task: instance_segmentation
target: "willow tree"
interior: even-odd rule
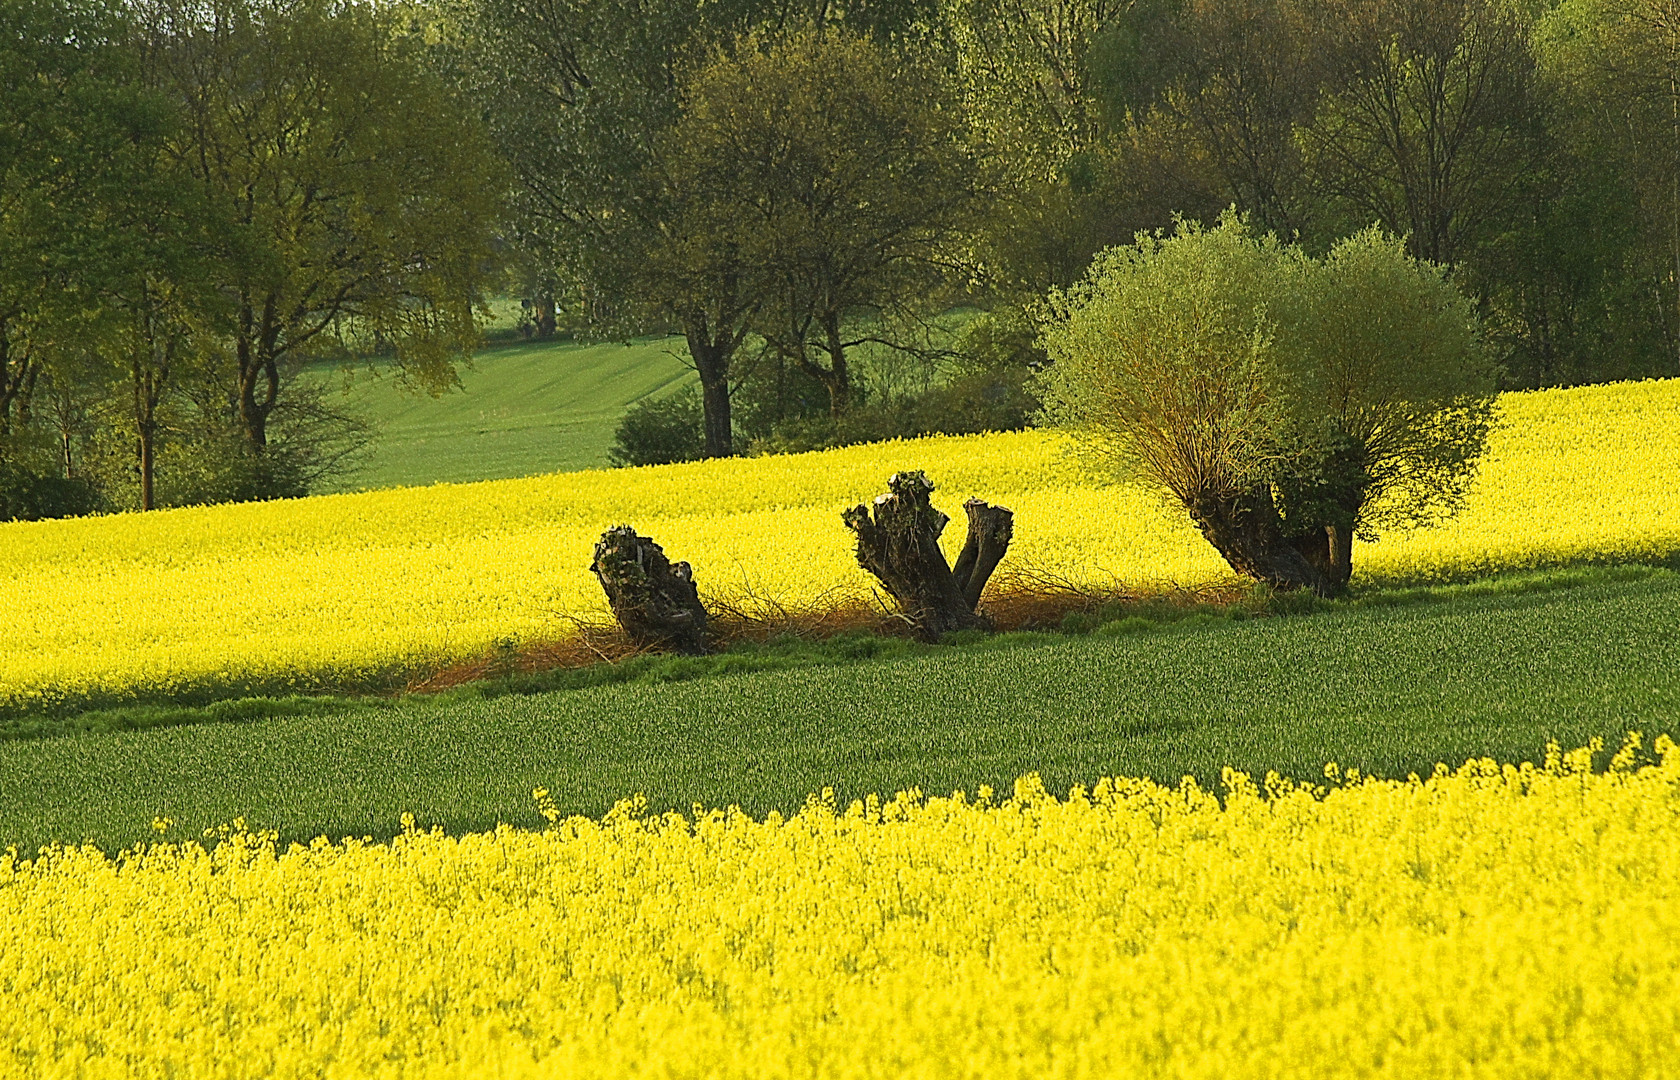
[[[1347,586],[1354,536],[1433,521],[1459,507],[1487,437],[1495,372],[1482,350],[1473,308],[1436,266],[1410,258],[1399,242],[1373,229],[1343,241],[1322,261],[1252,231],[1230,212],[1213,229],[1182,221],[1169,237],[1143,235],[1132,245],[1103,252],[1082,284],[1054,297],[1045,343],[1051,360],[1042,387],[1050,416],[1077,430],[1100,461],[1174,499],[1235,571],[1284,589],[1307,588],[1329,596]]]

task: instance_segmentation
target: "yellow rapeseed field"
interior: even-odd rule
[[[754,593],[796,609],[869,590],[838,511],[877,494],[895,469],[924,468],[939,486],[935,501],[951,512],[973,494],[1016,510],[1016,541],[1006,563],[1092,584],[1209,583],[1230,576],[1213,549],[1155,495],[1084,472],[1065,435],[1036,431],[965,438],[934,438],[800,455],[318,497],[300,500],[0,526],[0,707],[29,706],[65,696],[170,691],[209,684],[311,687],[478,656],[499,640],[551,639],[568,632],[566,616],[603,617],[605,604],[587,565],[595,538],[608,525],[626,521],[693,564],[704,595],[730,600]],[[1680,552],[1680,380],[1505,395],[1500,426],[1467,511],[1445,527],[1392,537],[1356,550],[1356,578],[1421,580],[1581,559],[1638,559]]]
[[[1028,776],[1007,800],[902,797],[843,808],[817,798],[788,820],[715,811],[647,818],[625,803],[602,823],[572,818],[539,833],[512,829],[458,837],[410,830],[388,845],[348,839],[277,851],[271,838],[236,831],[211,847],[164,841],[111,858],[91,848],[50,849],[28,861],[0,855],[0,1077],[481,1077],[1010,1078],[1675,1077],[1680,1065],[1680,751],[1664,738],[1643,766],[1631,738],[1605,772],[1590,769],[1591,748],[1517,768],[1483,760],[1402,783],[1340,776],[1313,790],[1227,772],[1224,794],[1117,779],[1055,799]]]

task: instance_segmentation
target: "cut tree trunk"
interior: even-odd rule
[[[969,609],[977,609],[980,597],[988,580],[1004,556],[1012,539],[1013,516],[1011,510],[970,498],[963,504],[968,520],[968,535],[952,571]]]
[[[602,585],[615,618],[634,643],[646,648],[668,648],[688,654],[705,654],[707,615],[699,600],[688,562],[670,562],[659,545],[625,525],[608,529],[597,543],[591,568]]]
[[[949,517],[930,506],[933,485],[921,471],[895,473],[888,482],[889,492],[874,499],[873,507],[860,505],[842,512],[843,519],[856,535],[858,563],[880,581],[923,640],[936,641],[947,632],[964,629],[991,629],[990,620],[976,608],[987,581],[1004,555],[1012,537],[1012,511],[974,499],[965,504],[970,529],[954,571],[947,563],[938,542]]]

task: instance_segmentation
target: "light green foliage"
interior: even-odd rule
[[[1352,533],[1373,535],[1378,526],[1419,525],[1458,507],[1486,441],[1497,369],[1485,358],[1473,309],[1440,269],[1408,257],[1401,242],[1371,229],[1337,245],[1323,261],[1252,231],[1233,210],[1211,230],[1184,221],[1170,238],[1141,235],[1135,244],[1103,253],[1083,285],[1053,296],[1045,341],[1052,363],[1043,378],[1049,418],[1083,431],[1094,450],[1121,470],[1172,494],[1237,571],[1278,585],[1334,593],[1349,581]]]
[[[1135,6],[1132,0],[948,0],[940,6],[942,19],[955,48],[957,82],[976,127],[1009,161],[1008,172],[1012,181],[1055,181],[1073,158],[1092,144],[1102,130],[1102,105],[1092,85],[1101,76],[1094,63]]]
[[[1486,440],[1497,373],[1482,347],[1473,305],[1437,267],[1411,258],[1402,242],[1373,227],[1337,244],[1324,260],[1291,259],[1288,265],[1294,277],[1277,306],[1277,348],[1288,384],[1293,429],[1287,438],[1299,456],[1293,470],[1325,468],[1342,447],[1357,447],[1361,499],[1355,510],[1358,525],[1371,538],[1382,525],[1417,526],[1459,508]]]
[[[1140,234],[1135,244],[1101,252],[1084,283],[1051,295],[1044,344],[1051,362],[1042,380],[1047,419],[1080,430],[1100,458],[1121,474],[1135,475],[1166,490],[1187,505],[1207,491],[1234,492],[1270,476],[1282,454],[1287,407],[1279,398],[1281,369],[1272,311],[1293,256],[1269,237],[1256,238],[1234,212],[1210,229],[1183,221],[1169,238]]]

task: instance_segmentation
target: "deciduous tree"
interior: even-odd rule
[[[934,295],[954,259],[958,239],[976,211],[979,187],[960,117],[931,73],[903,64],[864,37],[807,30],[786,37],[747,41],[732,55],[720,55],[695,76],[673,136],[672,166],[679,190],[707,192],[692,209],[699,223],[696,246],[743,269],[741,292],[754,300],[752,326],[779,352],[824,384],[835,416],[848,411],[853,387],[848,351],[870,340],[894,348],[902,343],[847,324],[853,315],[923,307]]]
[[[1351,567],[1351,538],[1387,526],[1420,524],[1456,507],[1486,439],[1494,372],[1481,353],[1473,309],[1437,267],[1410,259],[1398,241],[1370,231],[1340,245],[1322,262],[1251,230],[1230,212],[1212,229],[1182,221],[1171,237],[1140,236],[1134,245],[1105,251],[1081,286],[1054,298],[1044,389],[1050,415],[1078,430],[1098,457],[1123,474],[1169,493],[1235,570],[1282,588],[1309,588],[1328,596],[1345,587]]]
[[[1680,3],[1675,0],[1565,0],[1543,21],[1541,58],[1566,114],[1568,139],[1585,153],[1612,164],[1637,199],[1638,230],[1630,251],[1663,325],[1669,374],[1680,373]]]
[[[1334,32],[1320,37],[1329,58],[1325,92],[1313,122],[1300,128],[1300,138],[1319,191],[1334,213],[1323,229],[1336,236],[1375,222],[1406,239],[1412,255],[1451,267],[1498,225],[1532,156],[1537,115],[1533,100],[1533,64],[1525,22],[1503,0],[1331,0],[1323,17]]]
[[[401,32],[393,11],[352,0],[139,0],[147,77],[188,118],[170,148],[226,228],[216,276],[231,297],[231,393],[240,426],[251,450],[260,454],[268,444],[268,422],[286,395],[287,365],[347,337],[363,346],[387,344],[406,379],[435,393],[454,383],[454,362],[473,350],[478,338],[473,308],[488,280],[500,185],[496,161],[482,133],[429,64],[420,41]]]

